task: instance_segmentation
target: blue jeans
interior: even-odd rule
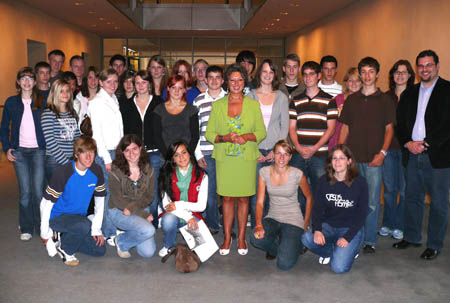
[[[40,233],[40,203],[43,195],[45,175],[45,150],[37,148],[24,148],[20,147],[11,153],[16,157],[16,161],[13,162],[19,187],[19,222],[21,233],[26,233],[33,234],[34,231],[38,236]]]
[[[176,216],[170,213],[166,213],[162,216],[161,221],[162,219],[161,226],[164,234],[163,245],[165,248],[169,248],[175,245],[176,245],[176,236],[179,228],[183,227],[186,223]],[[194,217],[197,221],[198,221],[198,219]]]
[[[204,216],[208,227],[216,230],[220,229],[218,214],[218,206],[216,184],[216,168],[215,159],[210,155],[205,155],[204,158],[207,164],[207,168],[204,169],[208,176],[208,197],[206,210],[203,212],[203,216]]]
[[[108,206],[109,202],[110,192],[108,184],[108,173],[106,170],[105,164],[103,158],[102,158],[97,155],[95,158],[95,162],[101,167],[104,175],[104,181],[107,194],[105,198],[104,207],[104,211],[102,225],[102,232],[106,239],[107,238],[113,236],[116,234],[116,229],[107,215]],[[115,158],[115,152],[114,150],[110,150],[108,151],[112,160],[116,159]]]
[[[103,256],[106,252],[106,247],[104,243],[102,246],[97,246],[95,241],[91,235],[91,221],[86,216],[70,214],[63,214],[50,220],[50,226],[54,231],[61,232],[61,247],[67,254],[72,255],[77,252],[79,252],[96,257]]]
[[[133,247],[136,247],[137,253],[144,258],[150,258],[153,256],[156,249],[156,245],[154,237],[155,231],[153,224],[140,216],[132,215],[128,216],[124,215],[122,211],[116,208],[108,209],[108,215],[116,228],[125,231],[117,236],[117,243],[121,251],[127,251]]]
[[[249,200],[250,204],[251,226],[253,230],[255,226],[255,214],[257,198],[257,192],[255,195],[251,196]],[[273,164],[273,162],[261,162],[263,163],[258,162],[257,164],[256,179],[256,193],[258,188],[258,183],[259,171],[262,167],[269,166]],[[264,217],[268,212],[269,198],[266,192],[266,197],[264,205],[263,216]],[[260,153],[264,156],[266,156],[273,150],[269,150],[259,149]]]
[[[252,245],[265,251],[271,255],[277,256],[277,265],[280,270],[290,270],[297,262],[303,247],[301,240],[304,230],[291,224],[281,223],[271,218],[264,218],[262,223],[265,233],[264,238],[260,239],[256,239],[252,231],[250,241]]]
[[[157,152],[150,152],[149,154],[149,158],[150,164],[154,170],[155,176],[155,183],[154,198],[150,205],[150,212],[153,216],[154,220],[152,222],[156,230],[158,227],[158,206],[160,202],[159,192],[158,187],[158,181],[160,169],[164,162],[161,162],[160,155],[160,151],[155,151]]]
[[[318,182],[319,178],[325,174],[326,156],[314,156],[308,159],[304,159],[298,152],[294,152],[290,161],[290,165],[297,168],[301,170],[306,177],[307,177],[311,187],[311,192],[314,193]],[[306,203],[306,199],[303,194],[300,188],[298,188],[298,197],[300,205],[303,215],[305,215]]]
[[[422,225],[422,221],[424,213],[424,209],[425,191],[428,189],[431,199],[428,223],[427,240],[427,247],[436,250],[440,250],[443,246],[447,228],[449,211],[450,168],[432,168],[429,157],[427,153],[423,153],[418,155],[410,154],[406,172],[405,220],[404,239],[410,242],[417,243],[421,243]]]
[[[57,163],[56,158],[50,155],[46,155],[45,158],[45,175],[47,183],[48,184],[56,168],[57,168],[62,165],[60,165]]]
[[[367,163],[357,163],[358,170],[361,175],[366,178],[368,185],[368,193],[369,197],[368,204],[368,214],[365,222],[364,231],[364,244],[369,245],[375,246],[377,241],[378,219],[380,203],[381,194],[382,174],[382,166],[374,167],[369,167]]]
[[[324,258],[329,257],[331,258],[330,264],[332,270],[336,273],[344,273],[350,271],[356,255],[360,251],[360,247],[363,241],[363,228],[358,232],[345,248],[340,247],[336,245],[337,240],[343,236],[348,231],[348,227],[341,227],[339,228],[333,227],[327,223],[322,223],[322,232],[325,238],[325,245],[318,245],[314,243],[314,234],[309,230],[303,234],[302,241],[305,246],[314,253]]]
[[[382,174],[384,185],[384,207],[383,222],[382,226],[387,227],[392,230],[397,229],[403,231],[404,225],[404,206],[406,182],[405,181],[405,170],[402,164],[402,153],[400,149],[390,149],[388,151],[382,167]],[[398,195],[400,198],[398,201]]]

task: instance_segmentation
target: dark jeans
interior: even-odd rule
[[[249,200],[250,204],[251,226],[253,230],[255,226],[255,214],[257,198],[257,192],[255,195],[251,196]],[[256,179],[256,193],[258,188],[258,184],[259,170],[265,166],[269,166],[273,164],[273,162],[261,162],[263,163],[258,162],[257,164]],[[268,214],[269,204],[269,198],[267,193],[266,191],[263,213],[263,217]],[[269,150],[259,149],[260,153],[265,156],[266,156],[273,150]]]
[[[154,220],[152,222],[156,230],[158,227],[158,221],[159,223],[158,214],[158,206],[160,202],[158,186],[158,180],[159,176],[160,168],[164,163],[165,162],[161,161],[161,156],[159,151],[155,151],[157,152],[150,152],[149,154],[149,158],[150,164],[154,170],[155,174],[155,183],[154,198],[152,202],[151,200],[150,207],[150,212],[153,216]]]
[[[95,162],[101,167],[104,175],[104,181],[107,194],[105,198],[104,207],[104,211],[102,225],[102,232],[106,239],[107,238],[113,236],[116,234],[116,229],[112,222],[107,214],[108,207],[110,194],[108,183],[108,172],[106,171],[106,167],[103,158],[102,158],[97,155],[95,158]],[[114,150],[110,150],[108,151],[112,160],[116,159],[115,158],[115,154]]]
[[[410,153],[406,172],[405,220],[404,239],[410,242],[417,243],[421,243],[422,233],[422,222],[424,211],[425,191],[428,189],[431,199],[428,223],[427,240],[427,248],[440,250],[443,246],[447,228],[449,212],[450,168],[432,168],[429,157],[427,153],[415,155]]]
[[[50,155],[46,155],[45,158],[45,175],[47,184],[49,183],[52,176],[56,168],[57,168],[62,165],[60,165],[57,163],[56,158]]]
[[[33,234],[33,230],[38,236],[40,233],[40,203],[43,195],[45,175],[45,150],[37,148],[24,148],[20,147],[11,153],[16,157],[16,161],[13,162],[19,187],[19,222],[21,233],[26,233]]]
[[[406,185],[405,180],[405,170],[402,164],[402,153],[400,149],[390,149],[387,154],[382,167],[382,174],[384,186],[384,204],[383,221],[382,226],[387,227],[392,230],[397,229],[403,231],[404,223],[404,211],[405,189]]]
[[[207,227],[218,230],[220,229],[218,214],[218,203],[217,199],[216,178],[216,167],[215,160],[210,154],[204,157],[207,164],[207,168],[205,170],[208,176],[208,197],[206,210],[203,213],[204,218],[205,216]]]
[[[86,216],[69,214],[63,214],[50,220],[50,226],[54,231],[61,232],[61,247],[67,254],[72,255],[77,252],[79,252],[96,257],[103,256],[106,252],[106,247],[104,243],[102,246],[97,246],[95,241],[91,235],[91,221]]]
[[[311,188],[311,192],[314,194],[319,178],[322,177],[325,173],[326,156],[314,156],[308,159],[304,159],[299,153],[295,151],[292,156],[290,161],[290,165],[297,168],[301,170],[310,183]],[[306,203],[306,199],[303,194],[300,188],[298,188],[298,197],[300,205],[303,215],[305,215]]]
[[[359,253],[361,245],[363,241],[363,229],[362,227],[345,248],[336,245],[337,240],[343,236],[348,231],[348,227],[333,227],[327,223],[322,223],[322,232],[325,238],[325,245],[319,245],[314,243],[314,235],[310,230],[303,235],[302,241],[305,246],[314,253],[324,258],[329,257],[331,258],[331,269],[336,273],[344,273],[350,271],[355,258],[355,255]]]
[[[295,265],[303,248],[301,240],[304,230],[298,227],[290,224],[282,223],[270,218],[264,218],[262,223],[265,233],[264,239],[256,239],[252,231],[250,241],[252,245],[265,251],[274,256],[277,256],[277,265],[280,270],[289,270]]]

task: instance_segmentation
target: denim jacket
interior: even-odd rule
[[[18,95],[9,97],[6,101],[4,107],[0,130],[0,138],[3,147],[3,151],[7,153],[9,149],[17,149],[19,146],[19,134],[22,118],[24,111],[24,107],[20,93]],[[34,101],[31,104],[37,142],[40,149],[45,149],[45,141],[42,130],[40,117],[43,110],[46,106],[46,99],[41,109],[33,109]],[[10,122],[11,124],[11,130],[10,127]]]

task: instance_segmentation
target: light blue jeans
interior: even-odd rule
[[[155,231],[153,224],[140,216],[132,215],[128,216],[124,215],[122,211],[116,208],[108,209],[108,215],[111,221],[116,228],[125,232],[117,235],[117,243],[121,251],[127,251],[133,247],[136,247],[137,253],[144,258],[150,258],[153,256],[156,249],[156,245],[154,237]]]
[[[176,216],[170,213],[166,212],[162,217],[161,225],[163,232],[164,235],[163,244],[165,248],[169,248],[175,245],[176,245],[176,236],[179,228],[183,227],[187,223],[182,220]],[[195,216],[194,218],[198,221],[199,221]]]
[[[302,237],[302,241],[305,246],[314,253],[324,258],[331,257],[331,263],[330,261],[331,269],[336,273],[344,273],[350,271],[356,255],[360,251],[360,247],[363,241],[363,229],[362,227],[345,248],[340,247],[336,245],[337,240],[343,236],[348,231],[348,227],[341,227],[339,228],[333,227],[327,223],[322,223],[322,232],[325,238],[325,245],[319,245],[314,243],[314,235],[309,229]]]
[[[374,167],[369,167],[367,163],[357,163],[358,170],[361,175],[366,178],[368,185],[368,192],[369,196],[368,205],[368,214],[365,222],[364,231],[364,244],[369,245],[375,246],[377,241],[378,219],[380,203],[381,194],[382,176],[382,166]]]

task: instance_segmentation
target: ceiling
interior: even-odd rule
[[[140,28],[109,2],[128,2],[128,0],[41,0],[19,0],[49,15],[98,35],[103,38],[112,37],[158,37],[176,36],[241,37],[284,37],[322,19],[335,12],[359,0],[279,0],[251,1],[257,4],[262,4],[249,21],[243,30],[216,31],[204,30],[190,31],[156,30],[144,30]],[[184,0],[172,0],[164,2],[179,3],[193,2]],[[217,3],[222,1],[216,0],[212,1],[199,1],[204,3],[211,2]],[[242,1],[232,0],[228,3],[244,2]],[[145,0],[144,2],[157,2]]]

